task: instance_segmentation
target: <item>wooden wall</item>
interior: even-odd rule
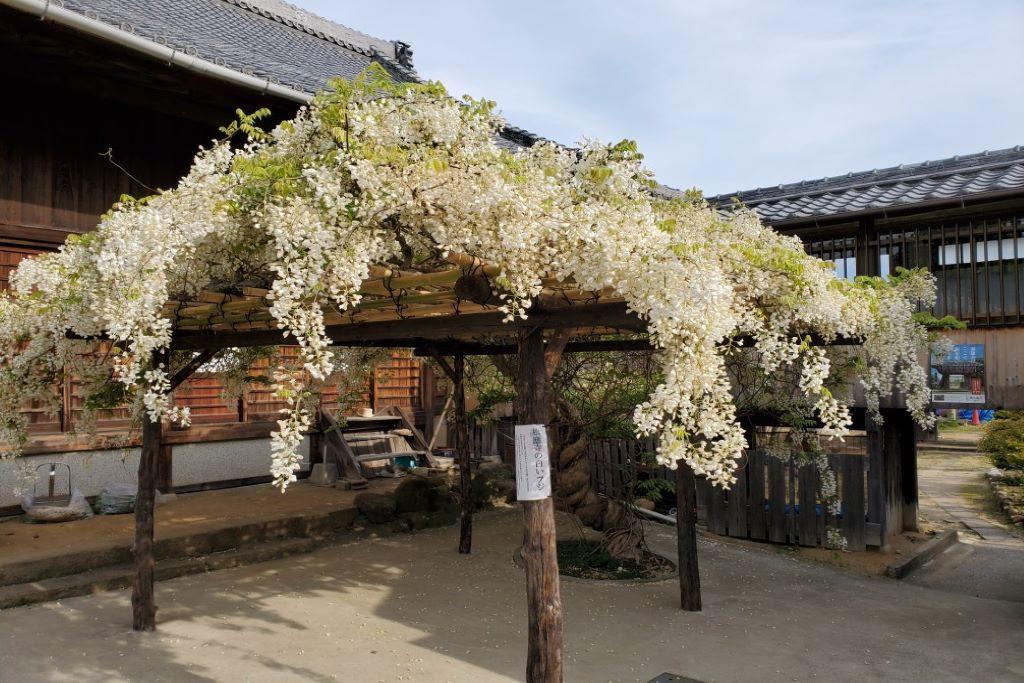
[[[986,390],[988,405],[1001,408],[1024,409],[1024,349],[1024,327],[1007,328],[969,329],[944,333],[955,344],[985,344],[986,381]]]
[[[205,122],[164,113],[158,104],[133,104],[22,80],[4,84],[8,92],[20,94],[14,106],[0,106],[0,290],[8,287],[10,273],[26,255],[56,249],[69,235],[89,231],[123,194],[139,197],[152,194],[152,189],[170,187],[186,172],[198,147],[221,135],[217,128],[230,118],[230,108],[207,117]],[[201,374],[186,382],[175,394],[175,403],[190,406],[195,425],[222,425],[276,420],[282,404],[275,401],[268,390],[253,389],[236,405],[227,405],[222,396],[223,385],[217,375]],[[366,392],[366,405],[378,410],[392,406],[421,410],[420,383],[421,361],[404,352],[396,352],[391,360],[379,367]],[[57,435],[72,430],[82,401],[77,385],[71,381],[61,390],[63,410],[60,416],[49,415],[38,406],[26,406],[33,435]],[[100,428],[107,431],[127,428],[126,412],[117,409],[101,417]],[[104,156],[109,150],[120,168]],[[251,104],[240,101],[238,105],[251,110]],[[329,405],[333,398],[329,393],[323,399]]]
[[[187,169],[198,146],[218,135],[217,125],[204,125],[121,104],[117,105],[80,95],[68,97],[24,85],[16,106],[0,107],[0,241],[9,244],[59,244],[67,234],[92,230],[99,218],[122,195],[144,196],[152,193],[149,188],[170,187]],[[109,150],[123,171],[103,156]],[[9,85],[9,92],[18,92],[17,83]]]
[[[224,386],[220,377],[212,373],[197,373],[174,392],[174,405],[189,407],[195,427],[218,425],[243,425],[277,420],[284,403],[275,399],[269,389],[257,386],[252,388],[238,401],[227,402],[223,394]],[[347,414],[355,414],[358,408],[371,407],[377,412],[393,406],[409,410],[414,414],[422,413],[419,383],[424,361],[413,357],[406,351],[396,350],[390,360],[377,366],[375,375],[367,385],[363,401],[347,410]],[[73,381],[60,388],[64,413],[57,415],[48,414],[41,406],[27,405],[24,411],[30,419],[30,434],[34,437],[71,433],[78,421],[81,410],[82,398],[79,385]],[[122,431],[130,427],[126,409],[114,409],[98,416],[98,429],[106,433]],[[337,393],[327,390],[322,396],[323,404],[329,408],[337,405]]]

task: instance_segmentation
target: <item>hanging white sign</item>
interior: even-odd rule
[[[551,493],[550,471],[547,433],[544,425],[516,425],[515,430],[515,441],[517,492],[517,499],[521,501],[538,500],[550,497]]]

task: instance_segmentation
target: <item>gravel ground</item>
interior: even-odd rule
[[[455,527],[329,546],[308,555],[164,582],[157,586],[159,632],[143,635],[131,634],[127,593],[108,593],[0,612],[0,682],[61,681],[485,681],[522,679],[525,650],[525,593],[523,577],[511,559],[521,537],[521,515],[515,510],[478,516],[472,556],[458,556]],[[1024,680],[1024,604],[979,598],[878,578],[868,578],[791,559],[773,549],[704,540],[700,543],[705,612],[697,614],[679,612],[677,586],[673,580],[633,585],[564,581],[568,681],[647,681],[664,671],[707,681]],[[674,529],[651,527],[653,547],[672,552]]]

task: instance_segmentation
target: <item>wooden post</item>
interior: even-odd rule
[[[472,530],[472,513],[473,505],[471,485],[470,442],[465,396],[465,359],[463,354],[455,354],[453,364],[449,364],[441,354],[433,353],[435,361],[452,383],[452,390],[446,402],[444,412],[446,412],[450,403],[454,402],[455,442],[460,474],[460,496],[462,500],[459,554],[467,554],[471,553]],[[435,434],[431,436],[428,450],[432,448],[436,434],[436,425]]]
[[[460,477],[460,495],[462,502],[459,554],[467,554],[471,553],[472,537],[472,519],[473,505],[471,483],[470,444],[466,407],[465,384],[465,359],[463,355],[455,355],[453,371],[455,419]]]
[[[696,524],[697,520],[695,477],[692,469],[684,461],[678,461],[676,470],[677,548],[681,608],[685,611],[702,611],[700,583],[698,565]]]
[[[153,548],[154,530],[154,509],[157,471],[162,439],[162,424],[160,420],[153,421],[143,409],[141,451],[138,472],[138,487],[135,505],[135,536],[133,548],[136,572],[133,582],[132,599],[133,631],[155,631],[154,564]],[[166,353],[158,352],[152,355],[152,367],[166,365],[168,357]]]
[[[165,479],[161,485],[169,486],[172,478],[170,450],[165,451],[163,466],[161,460],[164,447],[162,441],[162,421],[152,421],[147,412],[143,409],[142,422],[142,439],[135,506],[135,536],[133,550],[136,568],[132,591],[133,631],[155,631],[154,568],[155,564],[153,552],[155,495],[158,477]],[[187,361],[185,365],[168,378],[171,392],[217,353],[213,350],[203,350]],[[161,367],[170,373],[170,351],[161,350],[153,353],[150,362],[152,368]]]
[[[885,501],[885,484],[886,478],[883,435],[877,423],[872,419],[868,418],[865,425],[866,433],[868,464],[868,521],[879,525],[880,549],[884,552],[891,550],[890,535],[891,520],[887,518],[887,507]]]
[[[173,447],[169,444],[161,443],[156,469],[155,480],[155,487],[157,491],[164,492],[168,492],[173,486]]]
[[[530,683],[560,683],[563,679],[563,615],[558,567],[553,499],[549,497],[541,500],[522,502],[524,513],[524,537],[522,553],[526,578],[528,605],[528,650],[526,680]],[[539,328],[524,332],[518,346],[518,373],[516,379],[516,416],[520,424],[550,424],[550,382],[545,366],[543,331]]]
[[[323,407],[322,404],[317,406],[316,412],[312,419],[311,430],[309,433],[309,448],[310,466],[317,464],[322,464],[326,466],[327,462],[324,456],[323,433],[323,427],[320,417]],[[343,478],[344,472],[338,471],[338,476]]]
[[[918,531],[919,502],[918,485],[917,451],[916,446],[918,434],[918,428],[909,412],[901,409],[898,414],[900,419],[900,459],[902,499],[902,531]]]

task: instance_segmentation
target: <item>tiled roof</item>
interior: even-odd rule
[[[412,65],[412,48],[406,43],[376,38],[318,16],[281,0],[176,0],[172,2],[151,0],[63,0],[63,7],[141,37],[242,73],[262,78],[300,92],[311,94],[323,89],[329,79],[336,77],[351,78],[359,74],[373,61],[381,63],[398,81],[420,81]],[[497,143],[512,149],[530,146],[543,138],[520,128],[509,126],[503,130]]]
[[[381,61],[398,80],[416,80],[416,75],[411,66],[411,52],[406,45],[369,36],[332,22],[278,0],[180,0],[157,2],[153,0],[63,0],[65,8],[214,63],[307,93],[312,93],[324,88],[328,79],[338,76],[350,78],[358,74],[374,60]]]
[[[1024,147],[1017,146],[1012,148],[855,173],[709,197],[708,201],[723,208],[737,201],[756,210],[763,220],[772,223],[902,207],[915,204],[957,199],[1003,191],[1024,190]]]

